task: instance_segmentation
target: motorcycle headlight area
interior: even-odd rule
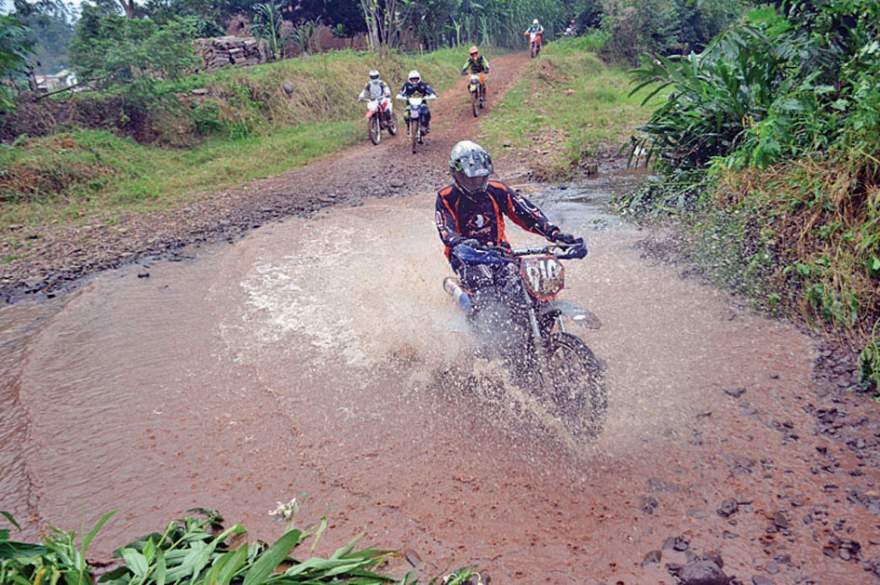
[[[541,300],[549,300],[556,296],[564,287],[564,265],[553,256],[539,256],[522,259],[520,269],[521,275],[528,291],[532,296]]]

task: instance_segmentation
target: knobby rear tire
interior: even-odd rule
[[[398,130],[396,114],[392,113],[390,120],[388,124],[388,131],[391,136],[396,136]]]

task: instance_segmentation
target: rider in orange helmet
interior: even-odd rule
[[[490,66],[488,61],[485,56],[481,55],[477,46],[472,46],[469,51],[469,57],[462,70],[462,75],[466,75],[469,72],[474,75],[479,75],[480,83],[482,87],[484,100],[486,95],[486,90],[485,75],[490,74]]]

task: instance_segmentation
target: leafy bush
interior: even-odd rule
[[[630,64],[635,64],[640,56],[647,53],[664,55],[673,51],[678,45],[677,29],[679,16],[674,0],[647,0],[643,2],[636,2],[632,0],[607,0],[603,1],[604,12],[602,26],[609,36],[603,50],[603,55],[612,61]]]
[[[716,157],[725,157],[724,165],[736,168],[754,166],[763,168],[779,160],[790,159],[809,152],[857,149],[869,154],[880,148],[880,4],[869,0],[839,1],[818,4],[783,1],[789,12],[788,27],[766,17],[761,29],[745,23],[719,36],[701,54],[680,58],[658,58],[645,62],[635,75],[638,89],[653,84],[674,88],[669,102],[660,108],[642,130],[639,143],[674,168],[703,168]]]
[[[871,338],[861,353],[859,361],[859,367],[861,382],[869,389],[873,389],[880,397],[880,320],[878,320],[874,327]]]
[[[16,79],[24,74],[27,70],[27,60],[31,49],[28,40],[28,30],[16,17],[0,15],[0,79],[11,80],[16,84]],[[11,88],[7,84],[0,82],[0,113],[12,110],[15,106],[12,96]]]
[[[223,518],[216,512],[204,509],[191,510],[199,515],[170,522],[163,530],[143,537],[116,550],[113,566],[103,569],[100,581],[109,585],[161,585],[186,581],[194,585],[285,585],[331,583],[356,583],[360,585],[378,585],[388,583],[416,585],[416,576],[409,574],[400,581],[377,570],[394,552],[375,549],[357,549],[358,537],[326,558],[315,556],[302,560],[291,558],[291,552],[310,539],[312,552],[328,526],[326,519],[317,526],[303,530],[292,527],[271,546],[261,542],[244,543],[239,540],[247,531],[239,524],[224,529]],[[10,540],[10,529],[0,529],[0,584],[37,583],[57,583],[61,581],[67,585],[92,585],[95,581],[94,568],[87,559],[89,547],[101,529],[114,515],[110,513],[101,518],[92,530],[79,541],[75,533],[52,529],[41,545]],[[19,524],[7,512],[1,514],[17,529]],[[471,571],[459,571],[465,578],[456,582],[465,583]]]
[[[93,80],[102,87],[144,79],[175,79],[194,69],[199,64],[192,45],[198,25],[197,19],[191,18],[173,19],[161,26],[151,19],[145,18],[132,19],[113,14],[107,14],[94,6],[86,3],[71,46],[71,58],[81,79]]]
[[[637,213],[685,212],[696,226],[697,246],[706,257],[721,258],[731,247],[743,250],[737,261],[729,264],[737,280],[759,279],[772,292],[773,303],[857,345],[872,340],[871,328],[880,314],[880,61],[880,3],[873,0],[830,0],[823,2],[787,0],[749,12],[744,22],[721,34],[700,54],[646,60],[635,73],[636,87],[669,88],[670,96],[635,136],[633,154],[655,159],[663,180],[622,201],[627,210]],[[761,226],[739,244],[723,237],[725,226],[749,226]],[[760,274],[748,271],[760,265]],[[866,355],[873,356],[870,343]]]
[[[741,26],[722,34],[702,54],[691,54],[685,57],[658,57],[644,60],[642,66],[633,73],[636,84],[633,95],[647,87],[653,88],[646,100],[662,89],[673,88],[670,97],[641,129],[635,148],[644,150],[649,158],[656,156],[670,169],[703,169],[714,157],[725,156],[742,147],[749,137],[757,135],[758,141],[748,153],[752,159],[768,160],[770,152],[777,155],[781,146],[777,140],[787,113],[801,105],[791,99],[789,83],[780,74],[785,64],[772,40],[759,30],[746,26]],[[777,114],[770,122],[765,121],[771,111]]]
[[[603,0],[602,29],[609,35],[602,54],[611,61],[635,65],[643,55],[668,55],[702,50],[711,40],[737,19],[742,12],[742,2],[726,0]]]
[[[282,43],[281,32],[282,26],[281,5],[271,2],[257,4],[254,8],[254,16],[251,28],[252,33],[256,38],[265,42],[269,52],[269,57],[271,61],[282,57]]]

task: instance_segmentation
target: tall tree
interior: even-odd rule
[[[28,41],[35,51],[31,59],[35,71],[42,73],[53,73],[68,66],[68,52],[73,33],[73,19],[69,6],[62,0],[39,0],[35,2],[24,0],[14,0],[14,14],[29,31]]]
[[[12,88],[16,87],[29,70],[28,59],[30,52],[29,30],[22,23],[19,19],[13,16],[0,16],[0,79],[9,83],[0,83],[0,112],[13,110],[15,106],[12,94]]]

